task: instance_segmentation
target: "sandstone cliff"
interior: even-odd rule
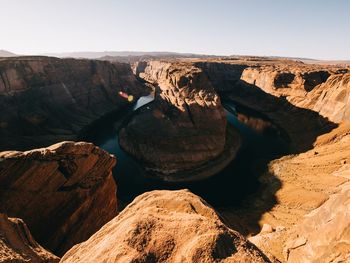
[[[239,137],[237,133],[227,126],[226,117],[218,95],[216,93],[210,81],[203,72],[192,63],[151,61],[152,62],[142,62],[136,65],[135,71],[139,76],[157,87],[155,101],[147,107],[139,110],[120,132],[120,143],[123,148],[145,164],[149,171],[160,173],[159,177],[168,181],[175,181],[197,179],[212,175],[219,171],[233,158],[239,147]],[[191,171],[191,175],[185,174],[191,169],[197,169],[197,172]],[[206,168],[200,167],[206,163]]]
[[[238,103],[261,112],[284,131],[290,141],[293,151],[300,152],[311,148],[317,136],[327,132],[336,127],[338,123],[348,121],[348,111],[350,107],[349,92],[349,69],[331,66],[307,65],[299,62],[283,61],[251,61],[229,60],[211,60],[196,62],[196,66],[202,69],[207,75],[216,91],[220,93],[222,99],[230,99]]]
[[[146,193],[138,197],[120,214],[102,228],[87,241],[75,246],[64,255],[60,262],[175,262],[268,262],[267,258],[255,247],[237,232],[230,229],[221,222],[219,217],[211,207],[203,200],[186,190],[179,191],[155,191]]]
[[[246,68],[242,73],[241,80],[258,87],[268,93],[278,97],[285,97],[293,105],[298,107],[312,110],[327,118],[331,121],[338,123],[344,121],[350,121],[350,116],[349,112],[350,104],[350,80],[350,75],[347,69],[343,69],[315,67],[301,65],[288,67],[284,66],[263,66]]]
[[[86,127],[106,114],[118,109],[127,103],[117,94],[121,90],[133,94],[135,99],[146,90],[135,78],[128,64],[117,63],[113,64],[105,61],[66,59],[61,59],[46,57],[20,57],[16,58],[6,58],[0,59],[0,150],[23,150],[46,146],[64,140],[76,140],[79,133]]]
[[[5,213],[10,216],[22,218],[28,225],[35,239],[43,246],[53,251],[59,255],[77,243],[85,240],[116,215],[117,211],[116,196],[116,187],[111,171],[116,162],[114,157],[92,144],[84,143],[63,142],[49,147],[25,152],[8,151],[0,153],[0,212]]]
[[[30,262],[35,263],[54,263],[59,261],[59,258],[47,251],[43,248],[35,241],[25,223],[21,219],[15,218],[9,218],[4,214],[0,214],[0,262],[5,263],[7,262],[20,263]]]

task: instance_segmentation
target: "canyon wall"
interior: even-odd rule
[[[135,66],[135,72],[140,77],[156,86],[156,94],[155,101],[151,104],[138,111],[120,132],[120,143],[123,148],[144,163],[149,171],[162,172],[161,178],[167,180],[186,180],[185,172],[179,175],[180,172],[192,169],[196,169],[206,164],[207,171],[202,170],[202,176],[195,176],[193,170],[191,178],[209,176],[221,169],[232,159],[239,147],[239,135],[233,131],[228,131],[227,126],[226,117],[219,98],[206,74],[192,63],[180,62],[152,61],[148,62],[141,62]],[[230,143],[226,140],[228,132],[230,132]],[[208,161],[212,161],[209,166]]]
[[[334,128],[341,122],[349,122],[350,95],[349,76],[348,69],[330,66],[325,67],[289,61],[251,61],[215,60],[213,61],[202,61],[196,62],[196,66],[201,68],[208,76],[216,91],[220,93],[222,100],[228,99],[247,107],[258,111],[266,116],[275,124],[283,130],[286,138],[290,143],[291,150],[297,152],[303,151],[312,148],[317,136],[328,132]]]
[[[266,93],[278,98],[284,98],[294,106],[314,111],[334,122],[339,123],[345,121],[350,121],[349,109],[350,107],[350,76],[349,69],[329,66],[325,67],[288,61],[277,61],[273,63],[267,62],[223,61],[196,62],[196,66],[203,69],[212,83],[215,89],[219,92],[235,92],[238,86],[255,87]]]
[[[118,91],[124,91],[131,94],[136,98],[147,90],[138,82],[132,73],[129,65],[120,63],[112,64],[108,62],[78,59],[62,59],[47,57],[20,57],[16,58],[0,58],[0,150],[24,150],[32,148],[46,146],[64,140],[76,140],[79,133],[86,127],[106,114],[118,109],[128,102],[118,96]]]
[[[337,123],[350,121],[350,115],[349,111],[350,105],[350,75],[347,69],[326,69],[311,67],[301,65],[292,67],[264,66],[245,69],[242,74],[241,80],[258,87],[267,93],[271,94],[278,97],[284,97],[293,105],[302,108],[309,109],[318,113],[333,122]]]
[[[24,220],[27,224],[35,239],[43,246],[60,255],[75,244],[85,240],[116,215],[117,211],[116,186],[111,171],[116,162],[115,157],[89,143],[62,142],[49,147],[24,152],[10,151],[0,152],[0,212],[12,217],[18,217]]]

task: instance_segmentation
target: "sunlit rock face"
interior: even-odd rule
[[[5,213],[11,217],[19,217],[25,221],[36,240],[46,248],[60,255],[77,243],[85,240],[116,215],[117,211],[116,186],[112,174],[112,169],[116,162],[115,157],[90,143],[62,142],[49,147],[24,152],[10,151],[0,152],[0,213]]]
[[[150,105],[139,110],[119,133],[120,143],[125,150],[143,162],[149,170],[162,173],[161,178],[167,180],[179,180],[178,172],[197,168],[217,158],[225,151],[227,130],[226,116],[219,98],[206,74],[192,63],[151,61],[152,62],[142,62],[135,66],[135,72],[146,81],[150,82],[157,87],[155,101]],[[236,137],[234,150],[229,150],[228,156],[232,156],[239,146],[238,134]]]
[[[59,258],[47,251],[37,243],[31,234],[25,223],[22,219],[16,218],[8,218],[6,214],[0,214],[0,262],[10,262],[23,263],[27,262],[40,263],[55,263],[59,262]]]
[[[136,98],[146,91],[146,88],[137,81],[128,64],[116,63],[112,64],[108,62],[78,59],[62,59],[46,57],[19,57],[17,58],[0,58],[0,150],[25,150],[33,148],[46,146],[64,140],[75,140],[77,136],[84,128],[111,111],[117,110],[129,102],[117,95],[120,90],[131,94]]]
[[[104,262],[194,262],[212,263],[217,262],[269,262],[265,255],[237,232],[227,227],[220,219],[218,215],[205,201],[187,190],[178,191],[156,191],[148,192],[138,197],[117,216],[103,227],[87,241],[75,246],[64,255],[61,263]]]

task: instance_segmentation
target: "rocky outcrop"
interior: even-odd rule
[[[338,123],[343,122],[350,122],[350,73],[345,74],[339,74],[333,75],[324,83],[316,88],[313,92],[318,99],[313,106],[313,110],[319,112],[322,116],[326,116],[331,120]]]
[[[350,262],[350,183],[347,183],[342,186],[340,191],[332,196],[321,206],[307,215],[303,221],[290,231],[289,238],[286,242],[284,248],[284,254],[287,261],[291,263],[304,262]],[[346,176],[350,180],[350,166],[348,165],[341,170],[342,176]]]
[[[121,130],[119,134],[120,143],[123,148],[145,164],[147,171],[166,181],[182,181],[199,179],[212,175],[222,168],[233,158],[239,147],[239,135],[234,131],[227,131],[226,117],[218,96],[212,86],[210,81],[203,72],[192,63],[180,62],[166,62],[153,61],[149,62],[142,62],[136,65],[135,71],[139,76],[157,87],[155,102],[139,110]],[[226,140],[228,132],[230,132],[230,143]],[[206,163],[206,168],[201,167]]]
[[[245,69],[242,74],[241,81],[248,83],[260,88],[267,93],[277,97],[285,97],[293,105],[302,108],[309,109],[318,113],[322,116],[327,118],[331,121],[338,123],[346,121],[350,121],[350,115],[349,111],[350,105],[350,75],[347,69],[338,69],[334,68],[324,69],[321,67],[310,67],[299,65],[300,66],[282,67],[270,66],[250,67]]]
[[[62,142],[49,147],[25,152],[9,151],[0,153],[0,212],[5,213],[9,216],[22,218],[28,225],[35,239],[42,245],[59,255],[70,248],[75,244],[86,240],[102,226],[116,215],[117,211],[116,196],[116,188],[111,170],[116,162],[114,157],[90,143]]]
[[[146,193],[138,197],[121,213],[102,228],[87,241],[75,246],[64,255],[61,262],[146,262],[257,262],[268,262],[265,256],[255,247],[236,231],[230,229],[222,223],[219,217],[215,212],[205,201],[186,190],[179,191],[155,191]]]
[[[25,223],[21,219],[15,218],[9,218],[4,214],[0,214],[0,262],[6,262],[23,263],[27,262],[40,263],[52,263],[59,262],[59,258],[47,251],[42,247],[35,241]]]
[[[244,86],[248,89],[254,87],[277,98],[285,99],[294,106],[314,111],[334,122],[339,123],[343,121],[349,121],[349,114],[346,110],[350,108],[349,95],[350,90],[349,85],[349,68],[337,66],[311,65],[285,60],[266,61],[218,60],[196,62],[197,66],[205,71],[212,83],[216,91],[229,93],[242,92],[242,90],[236,87]]]
[[[131,94],[136,98],[147,90],[135,78],[128,64],[116,63],[112,64],[106,61],[101,61],[69,59],[62,59],[46,57],[19,57],[17,58],[6,58],[0,59],[0,150],[25,150],[49,145],[64,140],[76,140],[83,129],[106,114],[119,109],[128,102],[118,96],[118,91],[124,91]]]

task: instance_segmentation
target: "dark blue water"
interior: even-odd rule
[[[238,205],[250,194],[256,192],[259,186],[258,177],[265,171],[267,163],[274,158],[284,155],[288,153],[288,144],[282,139],[280,131],[266,118],[258,113],[246,108],[237,106],[232,102],[225,102],[223,104],[226,109],[227,118],[229,125],[233,125],[240,133],[242,137],[242,145],[235,159],[223,170],[211,178],[196,182],[184,183],[166,183],[153,179],[142,177],[142,167],[130,156],[120,148],[118,141],[118,129],[126,113],[118,117],[118,120],[109,123],[101,127],[97,133],[95,133],[93,140],[94,143],[117,157],[117,164],[113,171],[118,187],[118,199],[125,203],[132,201],[136,196],[148,191],[158,189],[180,189],[187,188],[207,201],[214,206]],[[137,108],[152,100],[150,96],[147,98],[141,98],[127,113],[131,112]]]

